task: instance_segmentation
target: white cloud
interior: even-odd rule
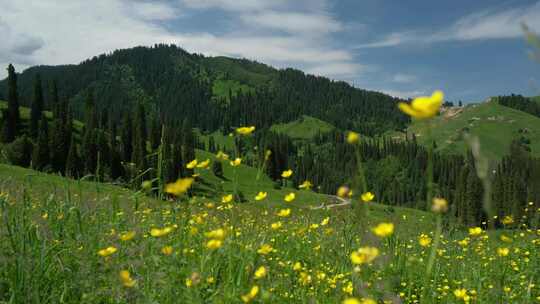
[[[395,74],[392,78],[392,81],[398,83],[410,83],[416,81],[416,76],[407,74],[397,73],[399,74]]]
[[[286,13],[278,13],[273,10],[265,15],[260,9],[282,9],[287,4],[285,0],[183,0],[179,2],[160,2],[121,0],[26,0],[10,2],[3,6],[0,27],[0,36],[3,40],[0,46],[0,67],[13,62],[19,71],[31,65],[40,64],[51,65],[77,63],[90,57],[122,48],[159,43],[175,43],[189,51],[210,55],[224,55],[254,59],[281,67],[290,66],[314,71],[338,78],[361,71],[361,66],[355,63],[350,51],[334,48],[326,33],[340,31],[341,25],[323,12],[314,12],[311,8],[306,10],[292,9]],[[183,32],[180,24],[177,31],[167,26],[167,21],[183,15],[190,6],[198,9],[213,8],[239,11],[229,16],[232,22],[238,25],[241,30],[222,34],[217,34],[210,31],[198,32]],[[271,20],[280,16],[290,17],[278,26],[271,24]],[[258,25],[250,28],[244,23],[249,19]],[[0,69],[0,79],[5,76],[5,69]],[[254,14],[254,21],[245,14]],[[16,31],[6,25],[16,25]],[[276,29],[283,30],[278,34],[274,33]],[[315,31],[319,32],[317,36],[310,35]],[[300,18],[305,24],[299,22],[294,18]],[[324,0],[313,0],[320,4]],[[301,2],[294,2],[296,7]]]
[[[392,33],[380,40],[359,45],[355,48],[371,48],[388,47],[406,44],[418,43],[422,44],[449,41],[460,41],[519,38],[524,36],[521,24],[526,23],[532,31],[540,31],[540,2],[527,6],[518,7],[501,11],[487,10],[475,13],[462,17],[446,28],[438,31],[416,30],[412,30]]]
[[[426,92],[422,90],[412,90],[408,91],[398,90],[388,89],[379,90],[386,94],[391,96],[405,99],[412,98],[424,95],[426,94]]]
[[[242,15],[241,18],[247,25],[280,30],[291,33],[303,33],[313,35],[319,35],[333,32],[337,32],[343,29],[343,25],[339,22],[326,15],[318,14],[310,14],[294,12],[283,12],[269,11],[259,13]]]

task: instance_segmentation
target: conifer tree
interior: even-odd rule
[[[39,74],[36,74],[34,82],[34,91],[32,103],[31,107],[30,122],[30,136],[33,138],[37,138],[39,134],[39,129],[40,120],[42,116],[42,112],[44,109],[44,102],[41,78]]]
[[[46,118],[42,113],[39,128],[38,139],[33,151],[32,167],[37,170],[42,170],[48,166],[50,162],[49,145],[48,123]]]
[[[182,161],[183,159],[182,168],[182,176],[191,176],[194,170],[186,168],[186,164],[190,162],[195,159],[195,149],[196,139],[195,135],[193,131],[192,125],[189,119],[185,119],[182,126],[182,141],[181,139],[182,147]]]
[[[77,145],[73,137],[72,137],[70,141],[70,145],[68,155],[66,161],[65,175],[69,177],[76,178],[80,177],[81,167],[81,163],[77,147]]]
[[[81,149],[81,155],[83,156],[84,164],[84,169],[86,174],[94,174],[96,173],[98,158],[97,133],[96,131],[97,121],[95,105],[93,98],[92,92],[89,92],[85,108],[85,123],[84,134]]]
[[[2,129],[2,141],[8,143],[12,142],[18,134],[18,130],[20,119],[19,104],[18,100],[17,85],[17,75],[14,68],[11,63],[8,67],[8,89],[7,96],[8,102],[7,117],[4,118],[4,125]]]
[[[126,162],[130,162],[132,157],[133,149],[133,130],[130,112],[125,110],[122,123],[121,135],[122,153],[122,159]]]
[[[136,110],[135,117],[135,122],[133,136],[133,146],[132,161],[136,166],[139,171],[143,171],[147,168],[146,155],[146,142],[147,144],[146,135],[146,121],[144,107],[142,104],[139,104]]]

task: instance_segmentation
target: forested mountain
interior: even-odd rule
[[[395,106],[398,100],[385,94],[358,89],[343,82],[332,81],[326,78],[309,75],[294,69],[279,70],[253,61],[220,57],[207,57],[196,54],[191,54],[176,46],[163,44],[152,47],[139,47],[116,51],[89,59],[77,65],[53,66],[37,66],[28,69],[18,76],[19,96],[21,105],[30,106],[33,96],[33,84],[38,73],[47,88],[54,79],[58,83],[60,97],[69,99],[76,117],[82,117],[85,98],[90,91],[94,94],[98,113],[106,110],[117,123],[126,110],[142,102],[149,112],[153,112],[162,119],[181,121],[189,117],[195,126],[205,130],[214,130],[221,128],[227,133],[231,126],[250,124],[263,128],[276,123],[292,121],[304,115],[309,115],[326,121],[341,129],[354,129],[366,134],[378,134],[388,130],[403,129],[409,120]],[[44,90],[45,107],[50,108],[50,90]],[[7,84],[5,80],[0,83],[0,91],[5,92]]]

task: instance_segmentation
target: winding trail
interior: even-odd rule
[[[334,201],[340,201],[340,203],[337,203],[326,205],[323,203],[319,206],[314,207],[310,207],[310,209],[314,210],[321,209],[328,209],[338,207],[346,206],[351,204],[351,200],[342,198],[338,196],[330,195],[329,196],[329,197],[334,199]]]

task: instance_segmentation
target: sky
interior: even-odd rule
[[[219,55],[252,59],[280,68],[293,67],[309,73],[346,81],[357,87],[384,92],[394,96],[411,97],[429,94],[439,88],[445,92],[448,100],[470,102],[482,101],[490,96],[507,94],[540,95],[540,63],[531,59],[531,47],[525,40],[522,24],[526,24],[533,32],[540,33],[540,0],[474,0],[432,1],[428,0],[204,0],[0,0],[0,67],[13,63],[19,72],[34,65],[76,64],[90,57],[122,48],[159,43],[174,43],[191,52],[210,56]],[[0,68],[0,79],[6,76],[6,68]]]

